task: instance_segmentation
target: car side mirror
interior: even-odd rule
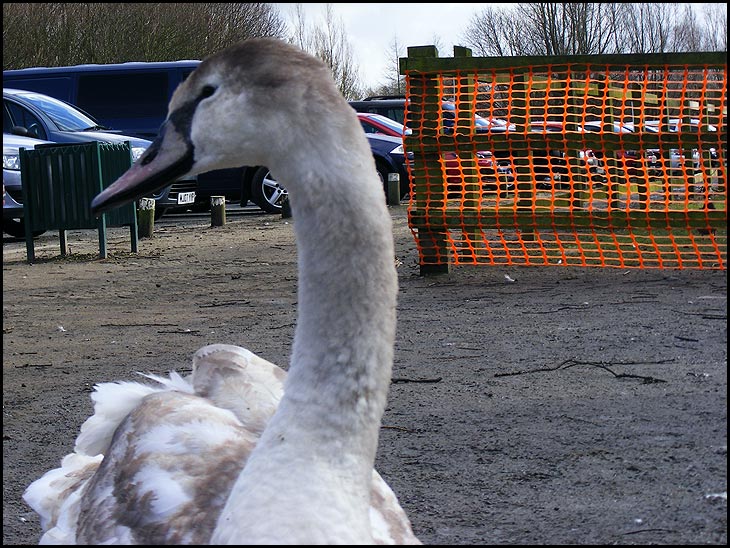
[[[34,137],[29,130],[22,126],[13,126],[11,130],[11,133],[15,135],[23,136],[28,137]]]

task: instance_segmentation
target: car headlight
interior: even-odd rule
[[[147,148],[141,147],[132,147],[131,149],[133,162],[136,162],[146,149]]]
[[[390,154],[399,154],[403,155],[404,153],[404,149],[402,144],[390,151]]]
[[[16,171],[20,171],[20,162],[18,153],[3,153],[3,169],[6,169]]]

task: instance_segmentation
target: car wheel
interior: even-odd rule
[[[265,211],[271,213],[281,213],[282,209],[282,201],[288,194],[285,188],[278,183],[271,174],[268,168],[264,167],[260,167],[255,172],[252,178],[251,185],[251,193],[252,201],[259,207]]]
[[[3,219],[3,231],[9,235],[18,238],[25,238],[25,226],[23,221],[18,219]],[[39,231],[33,231],[32,235],[35,238],[46,232],[39,229]]]
[[[158,220],[166,213],[167,209],[166,207],[157,207],[155,208],[154,219]]]

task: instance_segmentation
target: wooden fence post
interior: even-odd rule
[[[153,198],[143,198],[139,200],[138,207],[138,237],[152,237],[154,229],[155,201]]]
[[[225,196],[211,196],[210,200],[211,206],[211,226],[222,226],[226,224]]]
[[[387,205],[393,206],[400,205],[400,177],[398,173],[389,173],[387,183]]]

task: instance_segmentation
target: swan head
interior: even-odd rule
[[[177,89],[171,99],[166,120],[161,127],[158,136],[134,165],[116,181],[93,199],[91,209],[97,215],[159,190],[176,179],[218,169],[260,165],[274,169],[293,151],[320,139],[315,129],[325,120],[336,122],[344,117],[352,119],[344,127],[357,127],[355,115],[338,90],[327,66],[318,59],[287,43],[271,38],[258,38],[239,43],[205,59]]]

